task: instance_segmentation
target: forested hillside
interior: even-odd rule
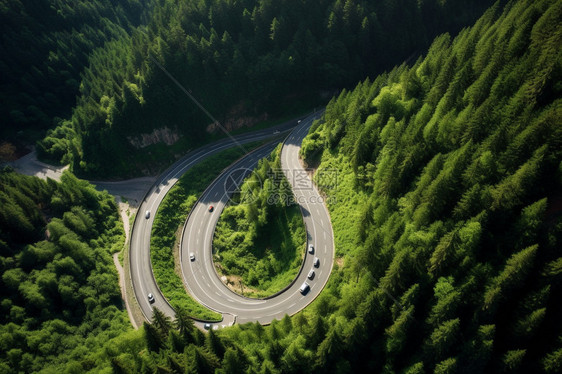
[[[0,85],[0,141],[6,140],[20,144],[39,139],[62,118],[70,116],[72,107],[76,104],[76,96],[79,92],[81,74],[88,65],[90,53],[110,40],[121,39],[134,27],[138,25],[149,8],[149,0],[120,0],[116,1],[102,0],[95,1],[69,0],[0,0],[0,33],[1,37],[0,50]]]
[[[156,161],[170,162],[174,156],[208,139],[211,121],[172,81],[163,68],[192,94],[228,128],[254,124],[258,121],[307,109],[321,102],[344,87],[350,87],[365,76],[376,74],[396,63],[422,52],[436,34],[445,31],[456,31],[480,15],[492,0],[474,0],[459,2],[430,0],[362,1],[355,0],[283,1],[259,0],[225,1],[196,1],[155,0],[147,27],[139,27],[129,34],[94,51],[83,74],[77,106],[71,118],[63,121],[38,144],[39,155],[48,160],[70,164],[73,171],[82,175],[125,176],[132,173],[149,172],[147,166]]]
[[[326,189],[338,256],[329,283],[317,299],[302,312],[267,326],[248,324],[202,334],[180,308],[173,324],[155,309],[154,323],[137,332],[126,333],[125,314],[120,310],[116,275],[111,267],[109,254],[123,244],[117,215],[112,199],[66,173],[61,183],[20,176],[6,170],[0,174],[0,264],[1,268],[0,371],[101,371],[110,367],[116,372],[294,373],[303,372],[467,373],[490,372],[555,373],[562,372],[562,251],[562,2],[555,0],[520,0],[492,7],[473,25],[454,38],[446,34],[437,38],[424,56],[364,82],[334,98],[303,144],[302,157],[312,168],[339,170],[337,188]],[[211,25],[221,5],[240,6],[243,2],[184,5],[179,12],[164,0],[146,34],[138,32],[125,41],[115,42],[97,54],[84,77],[82,97],[73,117],[42,142],[46,155],[61,156],[85,173],[111,172],[123,166],[118,160],[114,170],[102,166],[132,150],[115,139],[115,134],[126,135],[134,126],[124,120],[130,115],[143,131],[151,131],[151,121],[161,117],[157,126],[174,126],[174,108],[187,105],[145,55],[148,51],[182,81],[210,79],[221,71],[214,67],[225,47],[204,49],[198,46],[222,42],[223,29]],[[264,82],[279,86],[273,71],[257,69],[260,59],[256,51],[250,71],[271,73]],[[212,110],[228,114],[228,88]],[[403,5],[397,12],[425,2],[376,2],[376,6]],[[230,37],[238,45],[256,30],[253,26]],[[205,131],[194,124],[177,131],[204,137]],[[179,69],[190,61],[210,71]],[[261,81],[245,78],[241,93]],[[265,88],[261,91],[265,107],[274,99]],[[241,13],[258,21],[261,9]],[[201,86],[192,90],[206,100],[207,95]],[[364,65],[378,66],[376,53]],[[313,21],[315,7],[310,7],[305,20]],[[280,101],[292,91],[278,88]],[[190,51],[214,51],[208,55],[192,55]],[[262,1],[263,9],[282,3]],[[330,90],[336,83],[328,81],[322,89]],[[250,102],[249,95],[230,100]],[[245,107],[247,115],[256,115],[254,108]],[[149,116],[151,106],[163,112]],[[221,25],[239,18],[227,16]],[[123,153],[110,153],[120,145]],[[340,66],[357,67],[348,61]],[[183,112],[178,118],[192,118]]]
[[[144,342],[134,341],[149,348],[141,355],[130,349],[123,353],[113,351],[112,366],[122,372],[255,372],[299,372],[472,373],[485,372],[558,373],[562,367],[561,291],[562,283],[562,187],[561,66],[562,4],[554,0],[522,0],[489,10],[475,25],[452,40],[447,34],[436,39],[426,57],[409,66],[405,65],[340,95],[329,104],[324,119],[315,124],[302,151],[309,165],[341,170],[337,189],[323,191],[331,197],[330,209],[338,257],[329,284],[316,301],[302,312],[266,327],[256,324],[238,325],[204,337],[180,316],[175,326],[156,312],[156,324],[145,328]]]
[[[131,329],[126,312],[122,308],[117,276],[110,254],[122,249],[124,236],[112,196],[95,191],[94,187],[66,172],[59,183],[52,180],[44,181],[34,177],[23,176],[8,170],[2,170],[0,177],[0,372],[58,372],[62,366],[76,373],[99,366],[98,356],[103,356],[102,348],[111,339]]]
[[[437,372],[494,372],[519,370],[523,372],[560,372],[562,361],[562,328],[558,317],[562,314],[562,94],[562,3],[558,1],[526,1],[511,2],[502,15],[499,7],[492,8],[472,27],[453,40],[447,34],[436,39],[426,56],[411,67],[401,66],[334,99],[307,139],[302,151],[307,161],[322,168],[340,168],[343,182],[334,193],[339,202],[330,207],[339,254],[345,256],[344,279],[330,307],[340,310],[330,317],[332,327],[323,345],[336,338],[354,343],[341,351],[350,364],[376,371]],[[360,309],[346,309],[358,296],[348,289],[363,289],[359,294],[368,294]],[[343,314],[349,322],[338,325],[337,314]]]

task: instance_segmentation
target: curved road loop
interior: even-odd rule
[[[132,229],[130,245],[130,265],[131,279],[135,295],[142,312],[147,321],[152,320],[152,307],[157,307],[168,316],[175,317],[175,312],[162,294],[157,285],[153,275],[150,256],[150,237],[155,215],[159,206],[167,193],[185,172],[196,164],[213,155],[239,144],[246,144],[251,142],[264,140],[289,129],[296,125],[296,121],[289,123],[275,127],[238,136],[233,139],[225,139],[202,147],[189,153],[183,158],[175,163],[159,177],[147,193],[139,206]],[[148,293],[154,294],[154,303],[150,303],[148,299]],[[149,219],[145,215],[146,210],[150,212]]]
[[[250,299],[234,293],[223,284],[215,271],[212,259],[212,241],[216,225],[221,213],[229,199],[229,193],[236,189],[243,177],[239,170],[252,170],[260,159],[270,154],[276,144],[265,146],[249,154],[225,170],[206,190],[192,210],[183,231],[180,250],[181,265],[186,287],[194,298],[207,307],[223,314],[224,321],[235,319],[237,323],[256,322],[267,324],[276,319],[280,319],[286,314],[291,315],[301,310],[317,297],[329,279],[334,259],[334,242],[329,213],[318,191],[301,165],[299,159],[300,146],[316,116],[310,116],[301,122],[285,140],[281,155],[281,163],[283,171],[292,187],[295,199],[300,206],[307,232],[307,243],[316,247],[313,254],[306,252],[302,270],[289,288],[274,297],[267,299]],[[300,288],[306,280],[311,288],[302,295]],[[311,268],[316,272],[312,279],[306,278]],[[316,256],[319,260],[319,266],[314,266],[313,261]],[[191,252],[195,255],[195,260],[190,259]],[[211,205],[215,208],[213,212],[208,211]]]

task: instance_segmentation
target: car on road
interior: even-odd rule
[[[208,209],[209,212],[213,212],[214,208],[213,204],[212,206],[211,204]]]
[[[195,255],[192,251],[189,255],[190,261],[194,261],[195,259]]]
[[[308,283],[306,282],[305,282],[301,285],[300,290],[301,294],[305,294],[309,291],[310,287]]]
[[[150,212],[148,209],[145,213],[145,218],[148,219],[150,218]]]
[[[212,326],[211,325],[210,323],[206,323],[205,322],[204,327],[206,330],[210,330]]]
[[[276,130],[272,133],[275,135],[279,134],[281,132],[278,130]]]
[[[318,268],[320,264],[320,259],[318,257],[314,257],[313,263],[314,267]]]
[[[147,295],[149,303],[152,303],[150,304],[154,303],[155,299],[153,294],[151,293],[150,293]]]
[[[310,244],[308,248],[308,253],[313,254],[314,252],[314,248],[313,244]]]
[[[307,274],[308,279],[312,280],[314,278],[315,274],[315,273],[314,269],[311,269],[308,274],[308,276]]]

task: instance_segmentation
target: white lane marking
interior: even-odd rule
[[[295,146],[290,145],[286,147],[288,151],[292,151],[291,150],[294,152],[298,150],[299,149]],[[265,309],[269,307],[274,307],[280,304],[285,302],[285,300],[280,300],[280,302],[275,304],[275,305],[266,306],[265,308],[258,308],[261,309]],[[288,300],[290,298],[294,296],[294,293],[290,295],[287,295],[287,297],[280,297],[280,299],[284,299]],[[316,228],[312,219],[311,222],[313,227],[312,231],[316,234]],[[303,127],[299,132],[303,132],[308,129]],[[310,208],[310,204],[306,204],[306,208]],[[258,319],[261,317],[254,317],[256,318],[251,318],[254,319]],[[229,302],[230,300],[235,301],[229,298],[228,297]],[[303,193],[301,193],[301,195],[306,195]],[[244,311],[248,311],[245,308]],[[196,278],[195,281],[198,283]],[[238,308],[233,308],[236,309],[240,309]],[[222,303],[219,304],[223,305]],[[294,148],[294,150],[291,149]],[[241,319],[243,318],[238,318]]]
[[[152,277],[145,278],[140,275],[151,272],[151,260],[149,255],[147,255],[150,251],[150,235],[154,217],[155,216],[154,207],[158,207],[166,195],[179,179],[178,175],[181,175],[195,164],[202,158],[233,146],[232,142],[226,142],[225,144],[217,146],[210,150],[203,150],[197,151],[187,159],[173,168],[168,174],[162,177],[164,187],[158,192],[154,191],[145,202],[146,206],[153,212],[151,219],[147,220],[138,221],[136,227],[134,225],[132,238],[133,242],[132,249],[132,256],[137,256],[134,267],[131,267],[131,271],[135,280],[135,284],[140,288],[141,296],[140,298],[135,290],[135,295],[139,303],[146,305],[147,301],[144,296],[146,293],[146,288],[157,289],[157,285],[152,281]],[[248,142],[251,138],[246,141],[241,140],[242,144]],[[142,242],[139,236],[144,236]],[[140,302],[141,298],[144,302]],[[160,185],[155,188],[160,188]]]
[[[238,310],[245,311],[245,309],[241,309],[231,306],[226,305],[215,299],[208,294],[206,295],[209,299],[215,303],[223,307],[227,308],[227,310]],[[198,277],[194,277],[195,283],[197,283],[199,290],[204,292],[197,278]],[[261,300],[256,302],[246,303],[247,304],[252,305],[265,303],[266,302]],[[216,207],[219,214],[224,207],[224,203],[218,205],[221,205]],[[185,224],[190,226],[189,230],[190,234],[194,226],[193,222],[189,222]],[[211,281],[214,282],[218,281],[217,277],[210,276]],[[186,247],[189,252],[190,241],[188,237]],[[203,239],[205,240],[210,237],[212,240],[212,236],[206,234]],[[218,186],[221,181],[225,178],[223,178],[216,181]],[[246,160],[242,159],[237,165],[242,164]],[[188,283],[188,288],[193,295],[193,291]],[[196,295],[194,295],[197,300],[204,305],[206,304],[199,300]],[[207,285],[210,290],[211,287],[209,283],[207,278]],[[214,222],[215,224],[218,219],[218,213]],[[213,223],[213,219],[211,219],[208,224]],[[209,273],[208,267],[206,267],[207,273]],[[209,193],[211,192],[213,188],[209,189]],[[207,232],[208,230],[210,225],[207,225]],[[182,271],[185,279],[185,273],[183,273],[183,266]],[[203,246],[203,251],[205,251],[205,246]],[[196,213],[197,208],[193,211]],[[217,289],[222,290],[222,287]],[[182,252],[184,251],[182,245]],[[197,216],[196,214],[191,217]],[[221,203],[222,201],[224,199],[221,199]],[[206,256],[201,257],[205,258]],[[210,258],[210,252],[209,255]]]

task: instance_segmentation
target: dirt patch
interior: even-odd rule
[[[128,203],[123,203],[119,197],[115,197],[119,207],[120,216],[122,220],[125,234],[125,242],[123,250],[122,250],[124,267],[121,264],[119,253],[115,253],[113,256],[114,263],[118,272],[119,278],[119,282],[123,303],[127,311],[130,320],[133,327],[137,329],[141,326],[144,320],[143,316],[134,294],[129,267],[129,251],[130,229],[130,221],[136,212],[136,210],[131,208]]]
[[[44,179],[50,178],[59,181],[63,171],[69,167],[67,166],[55,166],[44,163],[38,160],[37,157],[35,150],[12,162],[9,162],[8,165],[12,166],[16,171],[22,174],[34,176]]]
[[[220,277],[223,284],[225,284],[229,289],[235,293],[240,294],[245,296],[249,296],[254,295],[259,293],[259,291],[245,285],[243,282],[241,277],[234,275],[230,275],[226,276],[224,275]]]
[[[113,256],[114,263],[118,272],[119,276],[119,283],[121,291],[122,299],[127,311],[131,323],[135,329],[139,329],[132,312],[131,308],[128,302],[125,278],[125,272],[119,260],[119,253],[115,253]]]
[[[159,143],[163,143],[169,146],[175,144],[181,137],[179,133],[170,129],[167,127],[162,127],[164,128],[155,129],[150,133],[146,133],[135,136],[128,136],[127,139],[131,145],[132,145],[137,149],[141,149],[151,145]]]

